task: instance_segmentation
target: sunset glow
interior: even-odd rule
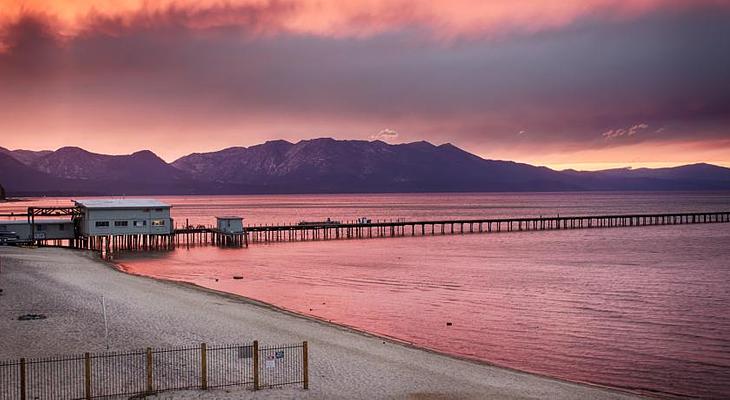
[[[464,0],[417,2],[397,0],[325,1],[194,1],[190,0],[140,1],[0,1],[0,146],[12,149],[54,149],[71,145],[102,153],[125,154],[148,148],[169,162],[189,153],[252,145],[275,139],[298,140],[319,137],[372,140],[384,129],[393,133],[381,138],[393,143],[427,140],[437,144],[449,142],[486,158],[515,160],[559,168],[595,169],[623,166],[667,166],[699,162],[730,166],[730,49],[724,37],[730,36],[730,5],[722,1],[599,0],[539,1],[474,1]]]
[[[730,381],[730,256],[730,0],[0,0],[0,299],[9,306],[0,307],[0,398],[154,398],[214,400],[249,398],[384,399],[553,399],[726,398]]]

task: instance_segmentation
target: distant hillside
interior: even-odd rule
[[[75,147],[65,147],[36,159],[30,166],[37,170],[61,178],[81,180],[142,182],[163,182],[176,183],[190,178],[187,174],[171,166],[149,150],[140,151],[130,155],[117,156],[97,154]]]
[[[5,154],[9,155],[24,164],[29,165],[36,160],[41,157],[52,153],[52,151],[41,151],[19,150],[13,150],[13,151],[0,147],[0,154]]]
[[[69,182],[30,168],[11,156],[5,153],[0,153],[0,182],[4,187],[8,196],[12,195],[25,194],[40,195],[45,193],[52,194],[63,192],[67,189],[71,191],[77,191],[81,188],[74,185],[74,182]]]
[[[580,189],[558,171],[513,162],[485,160],[449,144],[438,146],[425,142],[391,145],[378,141],[339,141],[331,139],[304,140],[295,144],[284,141],[272,141],[247,148],[237,147],[211,153],[193,154],[175,161],[172,165],[200,180],[241,184],[265,192],[405,192],[570,190]]]
[[[719,190],[730,190],[730,169],[708,164],[693,164],[678,167],[651,169],[647,168],[629,169],[617,169],[589,172],[564,171],[565,173],[582,180],[584,186],[597,190]]]
[[[599,171],[598,174],[609,175],[615,177],[636,177],[660,179],[670,179],[674,180],[678,179],[697,180],[706,182],[711,181],[716,181],[725,182],[730,181],[730,169],[704,163],[693,164],[677,167],[652,169],[646,168]]]
[[[27,166],[6,153],[0,153],[0,182],[6,186],[7,192],[16,195],[56,194],[61,195],[145,195],[215,193],[221,192],[222,186],[214,183],[197,182],[186,173],[169,165],[150,151],[141,151],[127,156],[113,156],[92,153],[79,148],[67,147],[39,156]]]
[[[707,164],[697,164],[671,168],[649,169],[618,169],[592,172],[560,171],[508,161],[485,160],[449,144],[436,146],[427,142],[419,142],[393,145],[378,141],[352,141],[328,139],[314,139],[292,143],[280,140],[249,147],[234,147],[215,152],[190,154],[169,164],[147,150],[128,155],[115,156],[92,153],[79,148],[67,147],[53,152],[11,151],[0,147],[0,182],[10,195],[80,195],[244,194],[251,193],[337,193],[380,192],[450,192],[632,190],[730,190],[730,169]]]

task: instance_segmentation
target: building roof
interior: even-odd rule
[[[82,199],[74,201],[77,206],[92,209],[125,209],[148,208],[169,208],[172,206],[170,205],[154,199]]]
[[[225,220],[234,219],[243,219],[243,217],[237,216],[216,216],[215,218],[220,220],[221,219]]]
[[[46,224],[60,224],[73,223],[73,220],[69,219],[35,219],[35,225]],[[27,225],[29,224],[27,220],[23,219],[24,220],[0,220],[0,225]]]

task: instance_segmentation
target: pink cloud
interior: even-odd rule
[[[388,141],[393,140],[398,138],[399,134],[398,132],[392,129],[383,129],[376,134],[370,136],[371,141],[372,140],[377,140]]]
[[[607,140],[611,140],[616,139],[622,137],[632,137],[645,130],[650,126],[645,123],[640,123],[627,128],[612,129],[604,132],[603,131],[602,136]]]

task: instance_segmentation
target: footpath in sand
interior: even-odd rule
[[[34,249],[0,247],[0,344],[0,360],[53,355],[105,351],[104,328],[100,299],[104,295],[109,319],[110,350],[121,350],[179,345],[243,343],[256,339],[263,343],[278,344],[308,341],[310,348],[310,390],[294,389],[274,389],[255,392],[242,389],[161,393],[156,398],[205,399],[290,399],[419,399],[423,400],[466,399],[633,399],[638,397],[611,390],[566,382],[453,358],[417,349],[329,324],[282,312],[233,296],[214,293],[188,286],[125,274],[100,261],[88,252],[48,248]],[[17,316],[28,313],[46,314],[47,320],[18,321]]]

